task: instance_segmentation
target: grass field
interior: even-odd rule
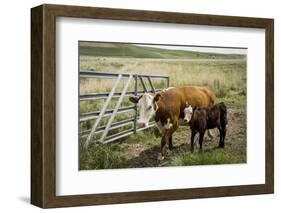
[[[207,53],[176,50],[172,50],[116,44],[101,44],[85,42],[80,44],[80,70],[87,70],[145,74],[156,75],[166,75],[170,77],[170,86],[180,87],[189,85],[206,86],[213,90],[217,97],[217,102],[224,101],[229,110],[229,126],[226,139],[226,145],[225,149],[214,149],[218,144],[217,137],[211,140],[206,139],[204,143],[204,152],[191,154],[189,151],[189,142],[190,132],[189,128],[184,126],[179,128],[174,135],[175,150],[172,150],[164,161],[157,161],[157,155],[159,151],[160,141],[160,136],[157,128],[150,129],[109,144],[92,144],[87,149],[83,148],[84,139],[80,139],[80,169],[102,169],[169,166],[196,165],[238,163],[246,163],[246,55]],[[89,79],[80,79],[80,94],[110,91],[114,80]],[[97,111],[101,109],[104,101],[90,101],[80,102],[80,115],[86,112]],[[90,129],[94,121],[85,122],[80,124],[80,130]],[[120,114],[114,119],[117,121],[131,117],[134,114]],[[162,89],[166,88],[166,82],[162,81],[158,81],[153,83],[158,88]],[[128,106],[131,104],[126,97],[121,106]],[[107,118],[103,118],[100,125],[104,125],[107,121]],[[109,132],[112,134],[125,129],[123,128]],[[122,82],[118,89],[120,92],[123,87],[125,82]],[[110,104],[111,109],[117,102],[113,100]],[[132,82],[130,88],[132,91],[134,86]],[[96,135],[94,139],[98,139],[100,135]]]

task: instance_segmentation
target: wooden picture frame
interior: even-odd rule
[[[274,193],[274,23],[273,19],[256,18],[224,16],[161,12],[119,9],[84,7],[57,5],[42,5],[31,9],[31,115],[31,204],[44,208],[91,205],[122,203],[173,200],[197,198],[261,194]],[[220,26],[241,27],[265,29],[266,41],[266,74],[266,115],[265,124],[266,128],[265,141],[265,162],[266,166],[265,171],[265,184],[233,186],[226,186],[202,188],[162,190],[152,191],[140,191],[116,193],[112,193],[60,196],[56,196],[56,65],[56,17],[86,18],[151,22]]]

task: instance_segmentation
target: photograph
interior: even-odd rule
[[[79,55],[78,61],[79,85],[79,170],[117,169],[124,168],[161,167],[230,164],[240,164],[247,163],[247,114],[246,110],[247,102],[247,47],[229,47],[159,44],[148,44],[84,41],[78,41]]]
[[[31,107],[30,188],[31,204],[43,208],[50,208],[178,200],[268,194],[274,194],[274,19],[240,14],[218,15],[215,5],[210,13],[195,13],[151,10],[65,5],[42,4],[31,9],[31,44],[30,67]]]

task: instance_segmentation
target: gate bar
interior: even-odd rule
[[[150,77],[147,77],[148,80],[151,87],[153,93],[155,93],[155,89],[153,85]]]
[[[86,148],[87,147],[97,127],[105,112],[111,100],[112,96],[113,96],[118,85],[122,77],[122,74],[119,74],[117,80],[116,80],[114,85],[107,99],[106,100],[105,104],[104,104],[102,109],[91,130],[90,134],[89,134],[85,143]]]
[[[121,104],[125,94],[128,89],[130,83],[132,78],[134,77],[131,74],[126,84],[123,89],[122,93],[118,101],[110,118],[109,119],[109,120],[104,131],[102,137],[101,135],[100,142],[104,143],[103,142],[104,140],[107,135],[109,129],[113,120],[114,119],[117,112]]]
[[[120,122],[113,123],[110,128],[109,131],[112,130],[117,129],[121,127],[132,125],[133,127],[133,123],[134,119],[131,118],[131,119],[124,120]],[[105,130],[106,126],[102,126],[102,127],[97,128],[95,132],[94,133],[94,134],[98,134],[103,132]],[[80,133],[81,137],[85,137],[84,138],[87,136],[91,129],[87,130],[86,130]]]
[[[143,80],[142,76],[139,76],[141,83],[145,92],[147,92],[147,89]]]
[[[81,115],[80,114],[80,118],[79,122],[83,122],[88,120],[92,120],[98,118],[100,111],[95,111],[93,112],[85,113]],[[124,113],[134,111],[135,106],[127,106],[129,107],[125,107],[119,108],[117,113]],[[103,117],[105,117],[110,116],[113,112],[115,110],[111,109],[110,110],[106,110],[103,115]]]
[[[108,72],[102,72],[90,71],[82,70],[79,72],[79,76],[82,78],[92,78],[90,77],[99,78],[114,78],[118,77],[119,74],[122,74],[122,77],[125,78],[129,78],[131,74],[132,76],[137,75],[135,74],[126,73]],[[140,76],[144,78],[150,77],[156,80],[167,79],[168,77],[169,76],[152,75],[142,74],[138,74],[139,78]]]
[[[136,133],[137,125],[137,106],[135,103],[134,109],[135,109],[134,124],[134,133]],[[135,89],[134,93],[134,96],[137,96],[138,94],[138,76],[136,73],[135,78],[135,86],[134,91]]]
[[[93,93],[80,95],[80,101],[87,101],[96,100],[105,99],[107,98],[109,93],[105,93],[107,92],[103,93]],[[115,94],[114,92],[113,98],[119,98],[121,96],[121,92],[116,92]],[[135,95],[135,91],[129,91],[131,92],[126,92],[125,96],[130,96]],[[144,91],[139,91],[138,94],[143,94],[146,92]],[[163,91],[160,89],[155,89],[155,93],[157,91]],[[154,92],[151,90],[147,90],[147,92]]]

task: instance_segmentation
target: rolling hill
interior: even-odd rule
[[[244,59],[246,55],[236,54],[227,54],[211,53],[191,51],[179,50],[165,49],[150,47],[139,46],[131,44],[109,43],[82,42],[80,42],[79,47],[80,55],[92,56],[103,57],[115,57],[138,58],[148,58],[171,59]]]

